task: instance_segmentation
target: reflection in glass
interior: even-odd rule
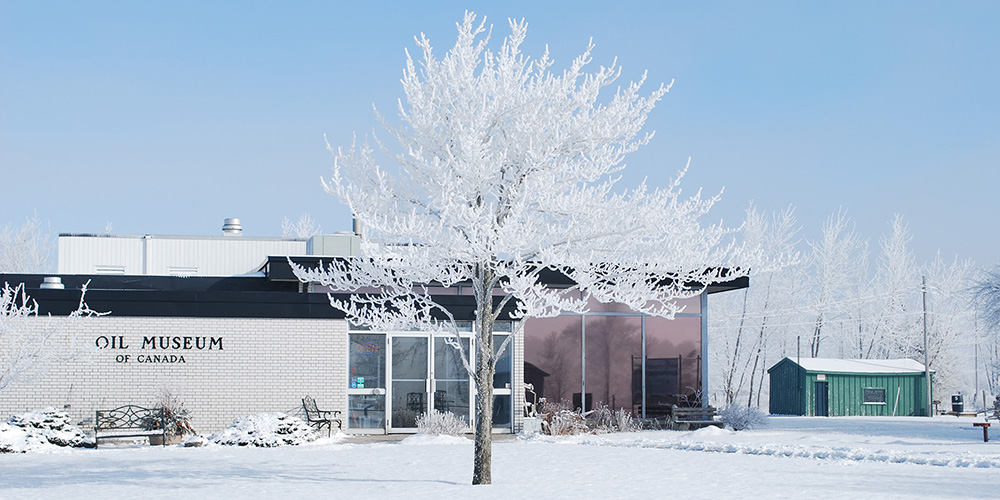
[[[470,415],[470,383],[469,374],[465,367],[459,350],[448,344],[445,338],[434,338],[434,373],[435,379],[434,408],[439,411],[453,413],[457,416],[463,418],[467,423],[471,422]],[[462,338],[460,343],[467,354],[470,348],[470,342],[469,338]]]
[[[408,379],[426,379],[428,369],[427,360],[428,339],[424,337],[393,337],[392,343],[393,375],[393,380]]]
[[[349,339],[349,387],[353,389],[385,388],[385,336],[369,334],[350,334]]]
[[[639,315],[628,306],[620,303],[603,303],[591,297],[588,301],[588,313],[603,313],[607,312],[614,313],[630,313],[635,315]],[[685,299],[678,299],[674,301],[678,304],[684,307],[682,313],[687,314],[699,314],[701,311],[701,302],[700,295]]]
[[[348,424],[348,428],[383,428],[385,420],[385,397],[382,395],[348,395],[348,413],[349,417]]]
[[[673,320],[653,317],[646,317],[646,390],[647,416],[663,415],[674,404],[685,406],[697,406],[701,404],[701,319],[697,317],[678,317]]]
[[[496,333],[501,332],[507,332],[505,333],[513,332],[513,322],[506,320],[496,320],[492,331]]]
[[[392,369],[391,406],[392,410],[391,419],[391,426],[395,428],[411,428],[416,427],[416,418],[427,410],[426,391],[428,371],[428,339],[424,337],[392,337]]]
[[[394,379],[392,383],[392,415],[391,424],[393,428],[415,428],[417,418],[426,412],[425,387],[425,381],[401,381]]]
[[[469,380],[461,381],[444,381],[438,380],[435,385],[436,389],[434,393],[434,408],[441,412],[450,412],[461,418],[468,424],[471,422],[470,413],[470,396],[469,392],[470,384]]]
[[[434,338],[434,362],[435,376],[437,380],[448,379],[458,379],[467,380],[469,376],[468,372],[465,368],[462,358],[460,350],[447,343],[455,340],[439,337]],[[461,342],[462,350],[469,354],[470,346],[470,339],[462,337]]]
[[[588,400],[585,409],[606,405],[613,410],[623,408],[632,412],[640,411],[641,396],[634,399],[632,360],[641,356],[641,329],[642,325],[640,316],[597,316],[587,315],[586,320],[586,388]],[[575,406],[577,398],[573,397]]]
[[[544,398],[548,401],[557,403],[564,401],[569,404],[574,393],[580,393],[582,384],[581,373],[581,336],[582,316],[566,316],[548,318],[531,319],[526,322],[524,330],[524,383],[533,385],[539,399]]]
[[[493,404],[493,428],[506,427],[510,428],[512,415],[512,395],[494,395]]]
[[[511,354],[513,341],[506,346],[502,354],[501,352],[497,361],[493,387],[496,388],[507,388],[511,387]],[[508,337],[508,335],[494,335],[494,345],[497,350]]]
[[[624,408],[640,417],[644,403],[649,417],[666,414],[672,404],[695,406],[701,404],[701,318],[697,316],[678,316],[671,320],[646,316],[645,401],[643,397],[643,358],[642,343],[643,317],[638,314],[592,314],[527,320],[524,331],[524,383],[533,385],[538,396],[552,402],[563,402],[575,408],[591,409],[596,405],[606,404],[613,409]],[[586,321],[586,404],[581,389],[581,342],[583,321]],[[689,311],[701,311],[697,299],[689,299]],[[617,305],[606,305],[603,310],[617,310]]]

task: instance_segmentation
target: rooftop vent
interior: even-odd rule
[[[40,287],[42,289],[65,289],[64,285],[61,281],[61,277],[45,277]]]
[[[224,218],[223,232],[223,236],[242,236],[243,229],[239,218]]]

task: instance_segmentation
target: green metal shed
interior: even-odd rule
[[[771,414],[805,415],[810,416],[927,416],[924,364],[908,359],[877,360],[865,359],[858,360],[815,358],[795,360],[786,357],[768,370],[770,378],[770,397],[769,410]]]

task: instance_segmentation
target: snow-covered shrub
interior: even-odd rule
[[[285,445],[300,445],[314,440],[319,437],[306,422],[299,418],[282,413],[264,413],[238,418],[227,428],[209,436],[208,440],[214,444],[237,446],[274,447]]]
[[[613,415],[615,428],[617,432],[635,432],[641,430],[641,424],[633,419],[632,413],[622,408],[618,409],[620,410],[615,411]]]
[[[23,453],[35,450],[40,448],[53,446],[41,434],[33,433],[26,429],[5,423],[0,422],[0,453]]]
[[[442,412],[432,409],[431,411],[420,416],[416,420],[417,434],[457,436],[462,436],[466,433],[468,426],[464,418],[458,416],[451,412]]]
[[[587,425],[596,433],[614,432],[614,413],[605,405],[601,405],[586,414]]]
[[[47,408],[9,417],[7,423],[0,427],[0,452],[23,452],[30,451],[46,444],[64,447],[82,447],[91,446],[92,441],[88,440],[85,433],[70,422],[70,418],[67,413],[51,408]]]
[[[542,431],[551,435],[568,435],[584,433],[588,432],[589,428],[585,419],[582,415],[570,409],[571,405],[565,400],[558,403],[548,402],[543,403],[541,415],[542,419]]]
[[[758,408],[754,407],[744,407],[740,405],[734,404],[722,410],[719,414],[722,421],[729,427],[737,431],[762,427],[767,425],[768,419],[768,415]]]
[[[600,405],[592,411],[586,414],[586,418],[588,426],[594,433],[625,432],[631,432],[639,430],[640,426],[635,422],[630,412],[622,408],[616,410],[612,410],[606,405]]]
[[[558,410],[560,411],[544,415],[542,423],[543,430],[552,435],[570,435],[586,433],[589,429],[583,416],[571,410]]]

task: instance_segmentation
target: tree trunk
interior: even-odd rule
[[[489,285],[492,277],[488,272],[477,273],[482,285],[476,287],[477,316],[476,321],[478,326],[475,361],[476,404],[473,484],[491,484],[492,434],[493,381],[495,370],[494,361],[493,328],[494,318],[492,289]]]
[[[476,398],[476,422],[474,459],[473,484],[491,484],[492,480],[491,474],[492,446],[492,410],[493,396],[492,377],[492,363],[479,363],[476,368],[477,383],[479,387]],[[491,331],[486,337],[492,337]],[[483,335],[479,335],[481,341]],[[493,342],[489,342],[491,348]]]
[[[747,408],[751,407],[754,394],[754,386],[756,370],[765,348],[766,338],[766,322],[768,318],[767,313],[767,309],[769,302],[770,279],[769,280],[763,308],[764,314],[761,325],[756,347],[757,347],[752,367],[750,371],[750,383]],[[763,387],[761,382],[761,387],[757,389],[759,398],[759,393]]]
[[[745,322],[747,315],[747,308],[748,292],[744,289],[742,311],[735,341],[735,345],[731,354],[731,361],[727,367],[724,385],[727,405],[732,404],[735,400],[739,388],[733,388],[733,380],[738,367],[740,352],[740,343]]]
[[[763,391],[763,386],[764,378],[766,373],[766,369],[767,351],[765,351],[762,359],[758,390],[757,395],[757,399],[756,406],[760,409],[761,399],[761,395]]]
[[[814,330],[812,339],[810,352],[812,358],[818,357],[819,353],[820,344],[821,338],[821,329],[823,325],[823,319],[824,315],[821,311],[817,316],[816,321],[814,326]]]

